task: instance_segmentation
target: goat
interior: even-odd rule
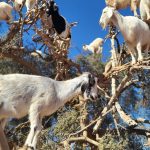
[[[6,23],[10,23],[13,19],[12,14],[13,7],[10,5],[4,2],[0,2],[0,20],[4,20],[8,22]]]
[[[141,0],[140,3],[140,11],[141,19],[145,21],[150,20],[150,0]]]
[[[102,38],[96,38],[96,39],[92,41],[89,45],[83,45],[83,47],[82,47],[85,51],[89,50],[90,51],[94,54],[101,54],[102,52],[102,48],[103,50],[102,46],[104,41]]]
[[[129,6],[130,6],[132,11],[134,12],[134,16],[138,16],[137,12],[137,8],[139,7],[140,0],[105,0],[106,5],[109,6],[116,8],[118,10],[119,9],[123,9]]]
[[[36,4],[38,4],[38,0],[26,0],[25,3],[27,9],[27,13],[28,12],[35,7]],[[24,0],[9,0],[12,1],[14,3],[14,7],[16,11],[19,11],[23,4]]]
[[[56,31],[58,35],[62,38],[66,39],[67,38],[71,38],[71,27],[76,25],[76,23],[71,24],[70,25],[67,21],[63,16],[59,14],[59,9],[55,2],[52,0],[50,0],[50,4],[46,7],[48,7],[46,13],[47,13],[47,17],[51,16],[53,27]]]
[[[143,48],[147,53],[150,47],[150,39],[149,41],[150,33],[149,26],[144,22],[138,18],[133,16],[127,16],[125,17],[123,16],[117,11],[113,8],[111,7],[106,7],[105,9],[104,7],[99,23],[101,24],[102,28],[107,28],[105,27],[109,24],[118,27],[122,34],[127,44],[129,51],[130,54],[132,58],[132,64],[135,64],[137,61],[135,57],[137,56],[134,56],[138,54],[138,60],[139,62],[143,60],[142,51]]]
[[[4,129],[5,123],[7,118],[20,118],[28,114],[30,122],[30,131],[28,135],[27,139],[24,146],[32,147],[36,150],[37,139],[40,132],[42,128],[42,117],[50,115],[55,112],[61,107],[68,101],[79,94],[83,94],[84,99],[91,99],[93,100],[97,98],[97,78],[92,75],[93,74],[88,73],[84,73],[78,77],[69,80],[63,81],[57,81],[50,78],[39,76],[22,74],[18,74],[0,75],[0,112],[0,119]]]
[[[40,50],[36,50],[32,52],[31,51],[31,56],[39,58],[45,59],[50,55],[46,54]]]

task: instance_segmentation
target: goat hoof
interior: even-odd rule
[[[16,150],[34,150],[34,148],[30,146],[25,145],[25,146],[22,147]]]
[[[135,60],[134,62],[131,62],[131,65],[135,65],[136,64]]]
[[[27,150],[33,150],[35,149],[31,146],[27,146]]]
[[[142,64],[143,59],[139,59],[138,62],[138,64]]]

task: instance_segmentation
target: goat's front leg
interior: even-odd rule
[[[145,4],[145,9],[147,17],[147,18],[145,19],[150,20],[150,10],[148,6],[148,5]]]
[[[129,52],[131,56],[132,60],[132,64],[131,62],[132,65],[136,63],[137,61],[135,57],[135,51],[131,45],[130,44],[126,44],[128,45]]]
[[[35,107],[31,107],[30,110],[29,114],[30,126],[30,130],[29,134],[25,143],[25,146],[32,147],[34,148],[34,150],[36,149],[37,139],[37,137],[40,131],[41,131],[42,125],[39,113],[38,109],[39,111],[39,109]]]
[[[134,15],[134,16],[139,17],[138,13],[137,12],[137,7],[139,2],[137,1],[139,0],[131,0],[131,10],[133,11]]]
[[[98,47],[98,51],[95,53],[99,54],[102,54],[103,47]]]
[[[7,121],[7,119],[1,119],[0,122],[0,124],[4,131]]]
[[[139,44],[141,43],[137,44],[137,48],[138,56],[138,61],[139,63],[143,61],[142,48],[141,44]]]
[[[37,142],[38,140],[38,136],[42,129],[42,121],[43,120],[39,119],[39,122],[37,127],[35,133],[31,146],[32,148],[33,146],[34,150],[36,149]]]
[[[144,53],[145,53],[145,57],[148,57],[149,55],[150,46],[148,44],[147,46]]]

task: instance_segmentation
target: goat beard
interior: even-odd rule
[[[106,29],[106,27],[107,27],[109,23],[102,23],[101,25],[102,29]]]

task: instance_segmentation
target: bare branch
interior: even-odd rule
[[[124,87],[126,83],[126,81],[127,83],[129,79],[130,81],[130,74],[128,73],[123,79],[117,88],[115,94],[111,97],[109,102],[106,107],[105,107],[101,113],[102,115],[101,116],[103,116],[103,114],[105,114],[112,106],[115,102],[116,100],[117,102],[118,96],[119,96],[121,91]],[[104,118],[104,117],[101,117],[97,122],[93,129],[93,132],[95,132],[99,129],[98,128],[101,124]]]
[[[100,145],[99,144],[98,142],[91,139],[87,137],[81,136],[83,137],[74,137],[67,139],[67,143],[73,142],[76,141],[86,141],[96,146]],[[62,143],[63,144],[65,141],[62,142]]]
[[[127,126],[137,126],[138,124],[129,116],[131,115],[127,115],[123,110],[118,102],[115,102],[115,105],[116,109],[120,116],[123,121],[129,125]]]

